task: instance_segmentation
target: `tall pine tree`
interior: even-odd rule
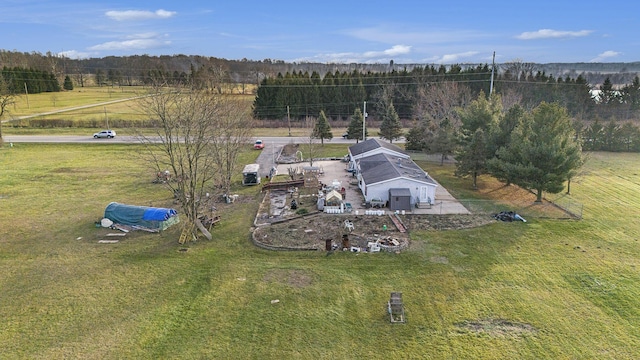
[[[73,90],[74,87],[71,78],[67,75],[64,80],[63,87],[63,89],[69,91]]]
[[[399,117],[392,102],[387,108],[380,126],[380,137],[387,140],[392,143],[392,141],[398,139],[403,135],[402,126],[400,122]]]
[[[324,138],[329,140],[333,138],[333,134],[332,134],[330,125],[325,114],[323,110],[321,110],[317,120],[314,127],[312,134],[313,138],[320,139],[322,147],[324,144]]]
[[[536,202],[541,202],[543,192],[558,193],[563,190],[565,181],[569,180],[583,163],[580,145],[575,136],[571,121],[565,109],[556,104],[550,104],[542,102],[530,115],[525,117],[523,123],[514,130],[509,146],[500,148],[497,153],[498,157],[491,161],[498,162],[503,172],[509,172],[512,182],[524,188],[535,190],[536,194]]]
[[[456,166],[456,175],[462,177],[467,176],[471,176],[473,184],[473,188],[477,190],[477,177],[487,172],[487,161],[495,155],[490,153],[490,137],[493,130],[497,125],[501,110],[501,102],[499,97],[494,95],[488,100],[483,92],[480,92],[478,98],[471,103],[468,107],[460,111],[459,114],[462,124],[460,131],[460,146],[455,157],[457,161]]]
[[[358,108],[356,108],[347,129],[347,139],[356,139],[356,142],[363,139],[363,133],[364,117],[361,110]],[[365,136],[367,136],[367,131],[365,127]]]

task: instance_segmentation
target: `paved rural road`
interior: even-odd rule
[[[119,135],[113,139],[94,139],[91,133],[85,136],[79,135],[3,135],[4,143],[98,143],[102,144],[107,143],[136,143],[140,141],[134,136],[123,136]],[[265,150],[268,150],[269,145],[284,145],[290,143],[305,143],[309,141],[308,137],[260,137],[265,143]],[[329,144],[333,143],[340,144],[355,144],[355,140],[350,140],[339,137],[329,141],[325,140],[325,143]],[[394,141],[397,143],[403,143],[404,139]]]
[[[94,139],[90,134],[85,136],[79,135],[7,135],[3,136],[5,144],[22,143],[82,143],[101,144],[116,143],[120,144],[131,143],[139,143],[140,141],[136,136],[123,136],[119,135],[112,139]],[[270,169],[276,165],[275,161],[283,146],[290,143],[296,143],[303,144],[309,141],[309,137],[260,137],[265,144],[265,148],[261,152],[256,161],[260,166],[260,175],[263,177],[269,175]],[[324,142],[330,144],[355,144],[355,140],[350,140],[339,137]],[[403,139],[397,141],[397,143],[404,143]],[[257,139],[253,138],[252,142]]]

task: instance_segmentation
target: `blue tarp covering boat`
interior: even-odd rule
[[[141,227],[154,230],[163,230],[178,222],[179,222],[176,210],[168,208],[159,208],[142,206],[130,205],[112,202],[105,209],[104,217],[112,221],[117,224],[135,227]]]

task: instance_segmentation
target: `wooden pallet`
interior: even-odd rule
[[[395,214],[391,215],[391,213],[389,216],[391,220],[399,231],[402,233],[406,233],[407,231],[407,230],[403,223],[399,220]]]

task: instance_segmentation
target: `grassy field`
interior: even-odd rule
[[[138,96],[145,91],[140,87],[113,87],[105,86],[103,87],[94,87],[76,88],[70,91],[65,91],[54,93],[42,93],[26,95],[23,94],[15,97],[15,105],[9,109],[12,115],[17,117],[28,115],[61,110],[67,108],[91,104],[96,104],[131,98]],[[101,106],[100,110],[105,113]]]
[[[16,96],[14,105],[8,108],[8,113],[2,120],[6,122],[3,127],[3,134],[14,135],[62,134],[67,135],[81,135],[94,132],[108,126],[119,134],[130,135],[134,133],[134,128],[120,127],[121,123],[130,126],[147,118],[136,97],[146,94],[149,89],[142,87],[104,87],[88,87],[55,93],[44,93]],[[253,133],[257,136],[289,136],[289,129],[284,127],[280,128],[261,127],[259,121]],[[30,126],[32,120],[45,123],[53,123],[60,120],[73,122],[74,126],[69,128],[68,125],[49,128]],[[241,95],[241,88],[235,88],[232,92],[246,100],[245,104],[249,109],[252,105],[254,98],[252,86],[247,86],[247,95]],[[293,121],[293,125],[290,132],[292,137],[309,136],[310,130]],[[332,129],[334,137],[339,138],[347,129],[343,127],[336,127]],[[378,136],[378,128],[368,128],[368,136]],[[21,120],[18,119],[29,115],[29,119]],[[73,108],[88,106],[80,109]]]
[[[55,93],[23,94],[15,97],[15,104],[8,108],[8,114],[2,119],[6,122],[4,133],[14,135],[48,133],[73,134],[85,134],[87,128],[97,129],[110,127],[124,134],[133,131],[125,127],[132,127],[144,120],[148,119],[137,97],[147,94],[150,89],[141,86],[125,87],[88,87]],[[246,99],[246,106],[250,107],[253,100],[253,95],[241,95],[237,89],[233,93]],[[42,129],[46,125],[54,126],[54,129]],[[61,121],[69,122],[73,125],[66,123],[61,125],[55,122]]]
[[[411,250],[398,254],[373,254],[297,252],[269,252],[251,246],[249,232],[260,198],[259,188],[236,188],[245,201],[219,207],[223,220],[213,231],[214,239],[180,247],[178,226],[159,234],[132,233],[116,244],[98,244],[108,231],[94,227],[110,201],[142,205],[171,206],[172,196],[160,185],[152,184],[153,175],[136,156],[136,145],[54,145],[20,144],[0,151],[0,359],[171,359],[175,358],[280,359],[432,358],[633,359],[640,357],[640,288],[638,235],[640,231],[640,154],[592,154],[583,174],[573,182],[571,197],[584,204],[583,221],[531,219],[528,223],[497,223],[471,230],[413,233]],[[403,291],[408,323],[391,325],[385,310],[390,291]],[[429,172],[454,193],[465,193],[469,184],[452,178],[450,168],[424,164]],[[258,152],[246,152],[242,161],[251,162]],[[490,192],[477,197],[491,198]]]

